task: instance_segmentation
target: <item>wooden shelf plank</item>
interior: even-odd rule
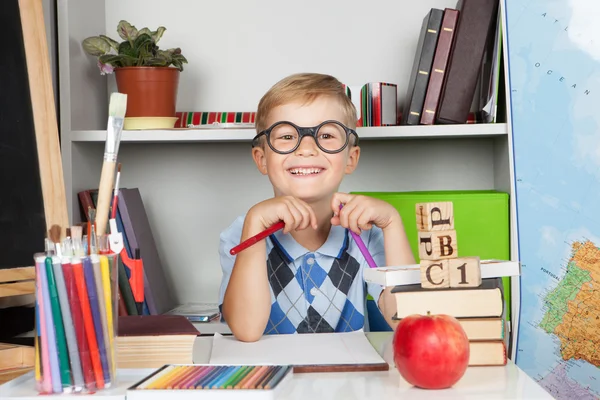
[[[358,128],[358,133],[361,140],[388,140],[413,139],[462,138],[497,137],[508,135],[507,124],[503,123],[495,124],[472,124],[450,125],[413,126],[368,127]],[[250,142],[255,134],[255,129],[169,129],[167,130],[132,130],[123,132],[121,142],[164,143],[211,142]],[[106,132],[98,130],[90,130],[88,131],[71,131],[71,142],[105,142]]]

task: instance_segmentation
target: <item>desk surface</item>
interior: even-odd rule
[[[411,399],[552,399],[552,397],[531,378],[509,361],[506,367],[471,367],[457,384],[451,389],[431,391],[414,388],[401,378],[396,369],[392,366],[388,372],[320,373],[295,374],[282,393],[281,399],[342,399],[346,400],[359,399],[394,399],[404,395]],[[88,396],[70,396],[70,398],[84,399],[125,400],[125,392],[128,387],[154,370],[121,370],[119,374],[119,386],[105,393]],[[0,399],[40,399],[33,387],[33,375],[30,373],[0,387]],[[387,362],[393,365],[391,347],[391,333],[367,333],[371,343]],[[212,344],[212,336],[203,336],[196,339],[193,356],[194,364],[208,363]],[[69,396],[50,396],[52,400],[69,398]]]

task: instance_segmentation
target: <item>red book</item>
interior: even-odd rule
[[[450,54],[459,14],[457,10],[446,8],[444,14],[432,66],[422,113],[420,121],[421,124],[434,124],[437,107]]]

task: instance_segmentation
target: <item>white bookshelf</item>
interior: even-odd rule
[[[139,28],[165,26],[167,30],[159,45],[163,47],[181,47],[189,62],[180,76],[177,111],[254,111],[263,93],[280,78],[295,72],[311,71],[329,73],[351,86],[379,80],[398,84],[399,106],[403,103],[423,18],[431,8],[455,7],[458,0],[427,0],[411,1],[373,0],[367,4],[362,0],[310,0],[298,3],[263,0],[259,2],[174,0],[169,2],[158,0],[58,0],[59,89],[63,163],[69,209],[74,223],[79,221],[77,192],[98,186],[107,119],[109,93],[116,91],[114,76],[100,76],[95,60],[82,52],[81,42],[85,37],[103,33],[115,38],[118,21],[124,18]],[[118,160],[123,164],[121,186],[140,188],[167,277],[166,285],[174,290],[179,302],[216,302],[221,278],[218,249],[220,232],[255,203],[273,195],[268,180],[257,171],[250,157],[250,141],[256,132],[246,129],[183,129],[167,130],[124,131]],[[358,128],[362,150],[358,169],[343,182],[340,191],[475,190],[494,189],[510,193],[511,261],[518,261],[511,124],[479,124]],[[516,280],[513,286],[513,318],[517,319],[519,286]],[[365,35],[370,20],[377,28]]]
[[[508,135],[507,126],[504,122],[494,124],[449,125],[435,126],[401,126],[379,127],[361,127],[356,129],[361,141],[366,140],[386,140],[456,138],[483,138],[502,137]],[[158,130],[125,130],[122,134],[121,142],[170,143],[224,142],[250,142],[256,133],[255,129],[174,129]],[[106,138],[106,131],[100,130],[92,131],[72,131],[71,136],[71,142],[104,142]]]

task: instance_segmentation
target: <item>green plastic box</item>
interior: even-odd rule
[[[353,194],[361,194],[377,198],[386,201],[395,207],[402,217],[405,229],[415,259],[419,262],[418,252],[416,214],[415,205],[419,203],[436,202],[444,202],[448,201],[453,203],[454,221],[458,245],[458,257],[478,256],[482,259],[489,259],[510,260],[510,232],[509,197],[508,193],[490,190],[478,190],[476,191],[429,191],[407,192],[353,192]],[[503,278],[505,299],[507,308],[506,317],[510,321],[510,278]]]

